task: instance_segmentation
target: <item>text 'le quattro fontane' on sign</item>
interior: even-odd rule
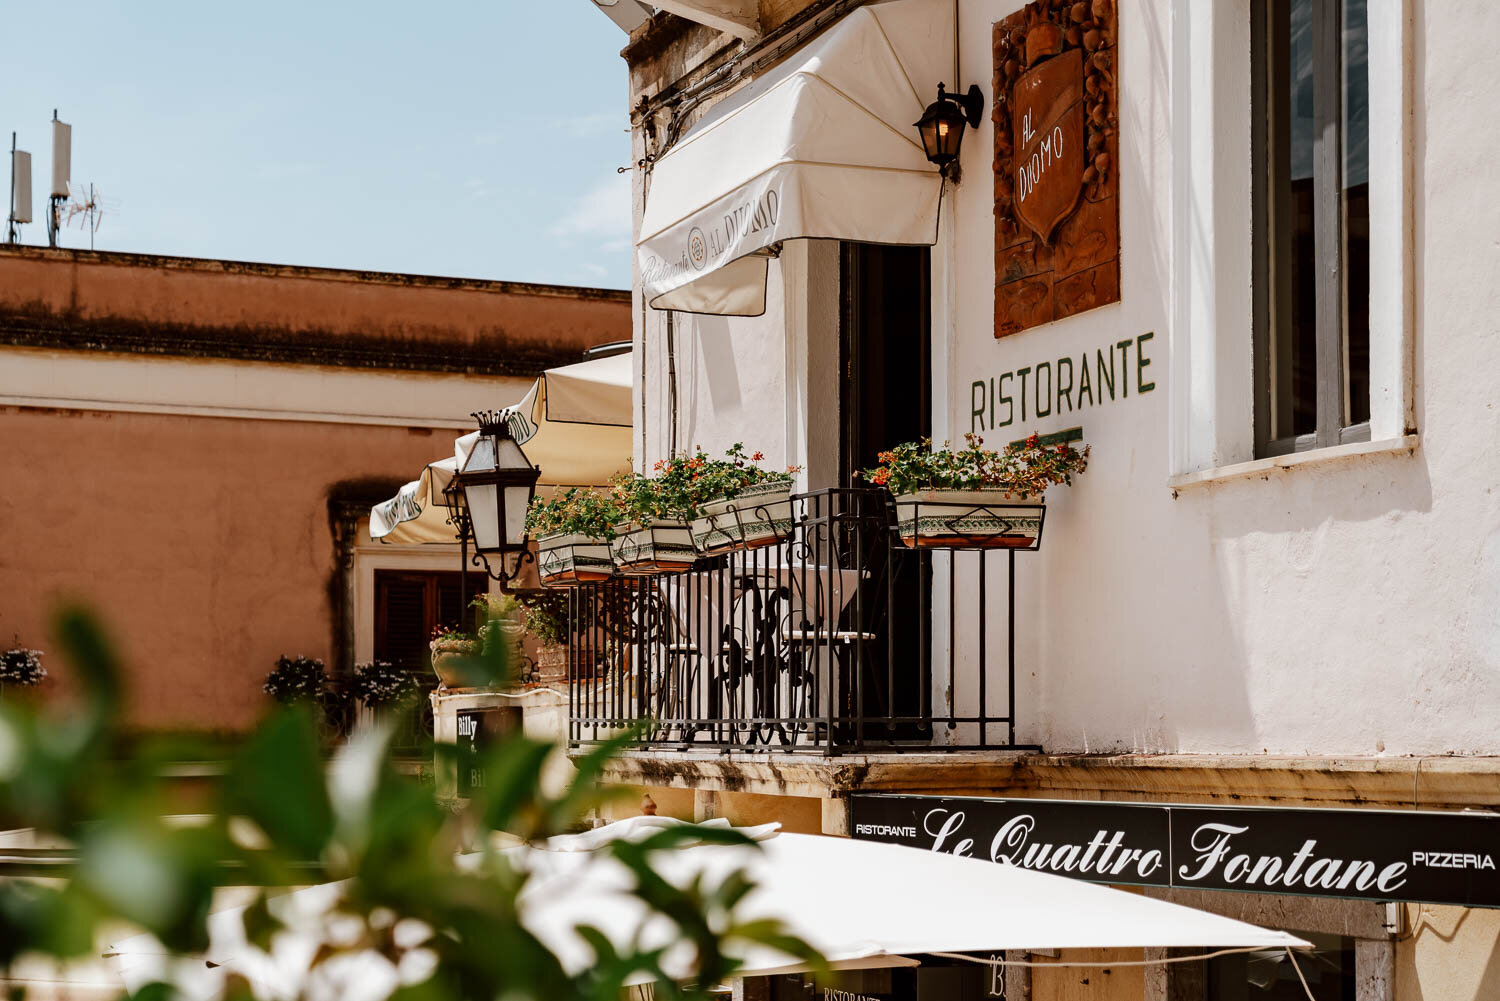
[[[1157,387],[1148,370],[1153,361],[1148,355],[1155,332],[1148,332],[1079,354],[1038,361],[971,384],[971,431],[978,432],[1098,406],[1116,399],[1128,399],[1132,391],[1141,396]]]
[[[1239,852],[1233,839],[1249,830],[1249,826],[1209,822],[1199,825],[1187,839],[1193,853],[1172,871],[1163,871],[1171,863],[1162,849],[1127,847],[1125,830],[1099,829],[1087,843],[1048,843],[1035,836],[1037,820],[1024,812],[1008,818],[996,832],[988,848],[989,860],[1029,869],[1100,878],[1178,886],[1227,885],[1246,889],[1326,891],[1377,891],[1383,894],[1393,893],[1405,885],[1408,863],[1394,860],[1381,864],[1370,860],[1335,858],[1319,852],[1317,839],[1304,839],[1300,847],[1289,855]],[[962,811],[933,811],[924,827],[932,840],[932,850],[973,857],[975,846],[971,839],[953,839],[966,820]]]

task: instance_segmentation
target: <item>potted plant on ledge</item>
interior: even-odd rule
[[[528,511],[526,525],[528,531],[537,538],[539,579],[546,586],[567,586],[606,580],[615,574],[611,553],[615,522],[619,521],[621,509],[616,499],[587,488],[571,488],[549,499],[535,499]]]
[[[482,643],[477,637],[455,626],[438,625],[434,630],[429,646],[431,657],[431,665],[443,688],[470,687],[474,673],[472,665],[482,652]]]
[[[1036,434],[997,451],[983,448],[982,437],[969,433],[962,448],[933,448],[930,440],[902,444],[879,454],[880,465],[861,474],[871,484],[888,488],[895,497],[898,535],[908,547],[1037,549],[1046,508],[1041,498],[1049,486],[1072,483],[1072,476],[1085,470],[1090,448],[1078,450],[1066,443],[1043,445]]]
[[[624,574],[635,576],[686,571],[699,558],[692,539],[691,522],[698,514],[706,483],[700,483],[699,468],[688,456],[657,462],[655,469],[660,475],[651,478],[638,473],[623,474],[614,480],[613,489],[624,518],[615,528],[615,536],[611,549],[614,565]]]
[[[710,499],[704,501],[693,523],[693,541],[701,552],[712,554],[737,548],[752,549],[782,540],[790,534],[793,522],[791,495],[794,475],[800,467],[790,466],[784,471],[764,470],[758,464],[765,458],[759,450],[747,456],[742,442],[727,449],[725,459],[706,461],[708,483],[705,490]],[[700,450],[697,459],[706,460]]]

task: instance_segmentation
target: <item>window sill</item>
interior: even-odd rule
[[[1276,470],[1312,464],[1321,464],[1361,456],[1378,454],[1413,453],[1418,445],[1418,434],[1410,434],[1398,438],[1352,443],[1258,459],[1252,461],[1172,476],[1167,479],[1167,486],[1174,491],[1227,480],[1264,476]]]

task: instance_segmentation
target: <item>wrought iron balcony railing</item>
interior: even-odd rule
[[[884,489],[835,489],[793,496],[793,520],[787,538],[761,548],[701,558],[688,573],[620,578],[576,587],[570,592],[569,739],[574,746],[602,740],[628,726],[640,726],[640,743],[656,748],[837,753],[897,749],[949,750],[1015,747],[1015,552],[912,549],[897,536],[893,501]],[[990,634],[991,618],[1001,618],[991,596],[1005,600],[1003,648]]]

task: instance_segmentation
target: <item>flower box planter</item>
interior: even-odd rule
[[[898,495],[895,500],[899,536],[906,546],[965,549],[1037,549],[1039,545],[1045,511],[1045,503],[994,490],[933,489]]]
[[[470,664],[482,652],[482,646],[476,639],[434,639],[430,644],[432,667],[442,686],[448,688],[468,687],[468,682],[471,678]]]
[[[611,545],[614,566],[623,574],[636,576],[679,572],[690,569],[699,556],[693,544],[692,531],[688,522],[674,519],[656,519],[649,522],[627,522],[616,527],[616,536]]]
[[[578,533],[558,533],[538,539],[538,575],[543,586],[566,586],[603,581],[613,576],[615,571],[609,541],[591,538]]]
[[[790,480],[755,483],[731,498],[720,498],[707,502],[703,507],[703,514],[693,522],[692,535],[694,544],[701,553],[712,555],[735,549],[752,549],[784,540],[791,534],[793,522],[792,485]]]

